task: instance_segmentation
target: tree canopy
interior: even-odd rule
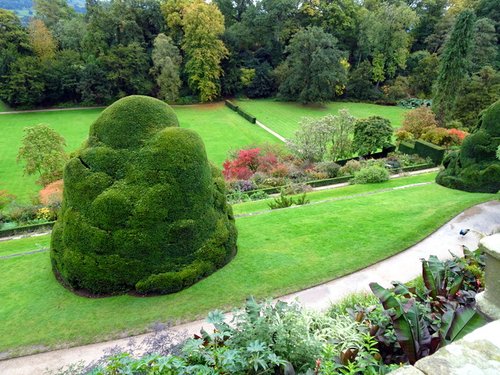
[[[172,102],[184,103],[214,101],[226,97],[243,95],[251,98],[280,97],[304,103],[320,103],[337,98],[376,101],[395,105],[402,97],[434,98],[434,108],[442,124],[455,120],[455,94],[487,65],[496,71],[500,68],[500,13],[495,0],[453,1],[440,0],[394,1],[319,0],[309,1],[287,0],[219,0],[208,2],[201,0],[87,0],[85,12],[76,11],[64,0],[35,0],[33,17],[23,16],[22,21],[12,12],[0,9],[0,99],[12,107],[42,107],[63,103],[108,104],[126,95],[147,94]]]
[[[303,103],[320,103],[333,99],[336,93],[344,87],[347,79],[346,67],[341,63],[344,55],[337,47],[337,41],[333,36],[328,34],[318,27],[312,27],[300,31],[295,34],[286,50],[288,56],[284,63],[283,73],[284,78],[279,88],[279,94],[285,98],[299,101]]]

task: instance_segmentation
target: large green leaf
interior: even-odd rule
[[[476,329],[484,325],[486,322],[474,309],[470,308],[466,308],[464,309],[455,311],[454,318],[448,331],[445,338],[447,344],[459,339]]]
[[[418,350],[411,324],[405,311],[401,304],[391,291],[384,288],[377,283],[370,283],[369,285],[372,291],[379,299],[386,310],[393,308],[395,313],[391,318],[392,319],[397,339],[401,347],[407,356],[410,363],[413,364],[418,360]],[[414,305],[409,308],[414,309]]]

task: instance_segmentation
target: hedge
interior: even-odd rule
[[[48,230],[51,230],[55,222],[45,222],[47,223],[35,224],[6,229],[0,230],[0,238],[8,237],[12,236],[19,235],[26,233],[30,233]]]
[[[239,107],[229,100],[225,100],[225,105],[231,109],[231,110],[236,111],[237,111]]]
[[[335,161],[335,163],[339,164],[340,166],[344,166],[348,161],[353,160],[359,160],[359,158],[362,158],[369,159],[367,158],[378,159],[387,157],[388,154],[395,151],[396,150],[396,146],[392,145],[388,145],[382,149],[382,151],[368,155],[365,155],[352,158]]]
[[[71,288],[84,290],[91,294],[112,294],[134,291],[141,293],[169,293],[187,287],[229,262],[235,254],[237,234],[232,211],[225,198],[225,186],[221,172],[208,162],[204,145],[198,134],[188,129],[180,128],[174,112],[168,105],[156,99],[142,96],[132,96],[117,101],[105,110],[91,127],[88,141],[66,165],[64,173],[64,194],[61,213],[52,233],[51,256],[54,273]]]
[[[242,108],[237,107],[236,111],[237,111],[238,115],[239,114],[244,118],[251,123],[255,124],[256,122],[256,117],[253,116],[241,109]]]
[[[441,164],[446,150],[444,148],[422,140],[416,140],[415,143],[415,152],[419,155],[424,158],[428,157],[437,165]]]
[[[399,168],[402,172],[409,172],[427,169],[432,168],[435,166],[434,163],[421,163],[423,164],[418,164],[410,166]]]
[[[500,143],[500,128],[499,124],[500,114],[500,100],[499,100],[483,111],[479,124],[479,129],[465,138],[459,152],[453,152],[448,154],[443,163],[445,169],[439,173],[436,178],[436,182],[444,186],[451,188],[474,192],[497,193],[500,189],[500,162],[496,157],[496,151]]]
[[[401,141],[398,147],[398,151],[402,153],[411,155],[416,153],[415,151],[414,144],[406,141]]]
[[[399,152],[407,154],[416,154],[423,158],[429,157],[433,161],[434,165],[439,165],[443,161],[444,155],[446,150],[444,148],[422,140],[417,140],[414,144],[407,142],[403,141],[399,143],[398,150]]]

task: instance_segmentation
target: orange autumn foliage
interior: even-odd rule
[[[60,202],[62,201],[63,187],[63,180],[61,179],[53,182],[49,184],[39,192],[40,202],[44,205],[49,205],[53,203]]]

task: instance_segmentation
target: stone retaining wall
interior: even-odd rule
[[[414,367],[410,366],[406,366],[390,373],[392,375],[461,375],[495,375],[500,374],[500,320],[496,320],[478,329],[459,340],[440,349],[435,353],[416,362]]]

